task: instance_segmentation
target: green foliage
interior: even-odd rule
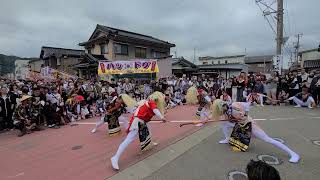
[[[15,67],[15,61],[18,60],[22,60],[20,59],[27,60],[31,60],[36,58],[23,58],[15,56],[9,56],[2,54],[0,54],[0,76],[1,76],[8,73],[14,73]]]
[[[8,56],[1,54],[0,55],[0,75],[3,75],[7,73],[13,73],[15,68],[14,65],[15,67],[15,60],[20,59],[21,59],[20,57],[12,56]]]

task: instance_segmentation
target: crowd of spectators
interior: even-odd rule
[[[239,76],[227,78],[220,76],[213,78],[205,75],[188,77],[184,75],[180,78],[173,76],[156,80],[122,79],[111,79],[111,81],[99,81],[95,79],[88,80],[74,79],[65,80],[57,78],[57,81],[45,82],[42,80],[30,81],[0,79],[0,85],[1,89],[0,96],[0,131],[12,130],[15,128],[19,130],[18,136],[22,136],[28,133],[35,131],[42,130],[46,127],[51,128],[58,128],[64,124],[77,125],[73,122],[102,114],[106,111],[108,104],[113,98],[119,94],[125,93],[136,99],[137,101],[145,99],[154,91],[159,91],[165,93],[167,109],[186,103],[185,96],[188,89],[192,86],[196,86],[206,90],[213,100],[219,98],[229,102],[242,101],[260,101],[259,105],[270,104],[275,105],[288,102],[295,103],[296,107],[307,106],[312,109],[319,103],[320,97],[320,70],[312,71],[308,73],[303,69],[299,71],[293,71],[280,76],[276,72],[269,77],[260,73],[252,74],[248,74],[241,72]],[[253,98],[258,95],[260,98]]]

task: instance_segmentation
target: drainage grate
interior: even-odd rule
[[[231,180],[248,180],[247,174],[243,172],[239,171],[232,171],[228,173],[228,179]]]
[[[80,145],[75,145],[77,146],[74,146],[70,149],[73,150],[78,150],[82,148],[84,146]]]
[[[268,164],[271,165],[280,165],[282,162],[280,159],[274,156],[265,154],[261,154],[263,155],[258,155],[257,158],[262,161],[263,161]]]

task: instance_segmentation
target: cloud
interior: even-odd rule
[[[193,56],[193,50],[196,49],[196,56],[216,56],[242,54],[246,51],[249,54],[271,54],[275,52],[275,36],[262,15],[254,0],[243,0],[239,1],[229,0],[220,1],[216,0],[164,0],[160,1],[152,0],[127,1],[123,0],[112,1],[108,0],[97,0],[93,1],[79,0],[59,0],[43,1],[33,0],[23,1],[14,0],[10,1],[2,1],[0,9],[0,53],[11,54],[28,57],[38,57],[42,45],[70,48],[81,48],[76,44],[87,40],[98,23],[149,35],[174,43],[178,46],[172,50],[189,59]],[[318,12],[320,1],[310,0],[306,3],[298,0],[285,1],[284,9],[285,27],[285,34],[290,37],[287,45],[289,50],[295,40],[294,35],[300,32],[304,34],[301,40],[301,48],[306,49],[316,47],[320,41],[320,24],[316,22],[320,16]]]

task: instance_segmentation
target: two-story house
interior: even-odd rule
[[[211,56],[199,57],[199,63],[198,67],[199,69],[198,73],[201,74],[206,74],[214,77],[220,75],[227,78],[229,77],[236,76],[241,72],[248,72],[248,67],[245,63],[245,55],[232,55],[234,56],[229,56],[213,57]]]
[[[98,24],[87,42],[78,43],[85,48],[85,56],[83,56],[81,61],[78,65],[74,66],[80,69],[80,75],[87,77],[91,76],[95,73],[96,75],[97,69],[98,61],[104,60],[109,61],[123,60],[140,59],[159,59],[158,64],[159,68],[162,73],[166,74],[165,72],[171,73],[171,62],[168,60],[162,60],[170,57],[170,49],[176,45],[150,36],[128,31],[105,26]]]
[[[254,73],[258,73],[258,72],[266,74],[270,74],[274,71],[273,60],[274,56],[272,55],[266,55],[262,56],[249,56],[245,57],[245,64],[249,65],[249,70],[247,71]]]
[[[31,71],[36,72],[40,72],[41,68],[47,66],[69,74],[75,75],[79,72],[73,67],[80,62],[79,58],[80,58],[85,54],[85,50],[70,49],[54,47],[42,46],[44,47],[41,47],[40,55],[40,59],[37,59],[29,61],[29,65],[31,69]]]
[[[320,68],[320,53],[319,49],[315,48],[315,49],[304,50],[304,51],[299,52],[299,62],[301,63],[301,67],[302,67],[308,70],[315,69],[316,69]]]

